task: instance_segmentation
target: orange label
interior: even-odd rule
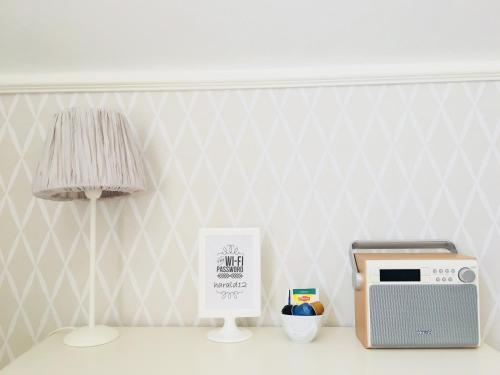
[[[300,301],[308,301],[310,300],[310,296],[304,295],[298,297]]]

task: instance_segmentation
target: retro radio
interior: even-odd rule
[[[353,282],[355,290],[355,312],[356,334],[366,348],[415,348],[452,347],[478,347],[480,342],[479,315],[478,272],[477,262],[474,258],[458,254],[453,243],[444,241],[390,242],[353,242],[350,255],[353,268]],[[437,249],[448,250],[445,254]],[[426,252],[414,252],[419,249]]]

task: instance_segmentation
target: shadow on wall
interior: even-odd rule
[[[489,333],[486,337],[485,339],[486,343],[490,345],[496,349],[496,350],[500,351],[500,310],[497,310],[496,316],[492,326]]]

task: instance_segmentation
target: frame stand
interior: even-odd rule
[[[252,336],[252,332],[247,329],[240,329],[236,324],[235,317],[224,317],[224,325],[220,328],[213,330],[208,333],[208,339],[215,342],[230,343],[239,342],[244,341],[248,339]]]

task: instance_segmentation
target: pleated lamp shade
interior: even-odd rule
[[[73,108],[55,114],[52,132],[47,138],[44,149],[33,179],[33,194],[40,198],[52,200],[65,200],[86,199],[85,191],[94,190],[102,190],[102,198],[125,195],[144,190],[145,182],[144,173],[141,156],[136,142],[126,119],[121,113],[103,109],[81,109]]]

